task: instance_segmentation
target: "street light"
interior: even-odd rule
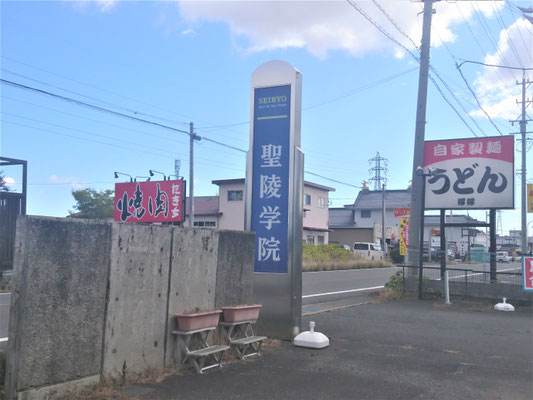
[[[115,179],[118,179],[119,175],[129,176],[128,177],[130,178],[130,182],[133,182],[133,179],[131,175],[125,173],[117,172],[115,170],[114,175]]]
[[[426,178],[435,174],[436,170],[431,167],[426,174],[421,166],[416,167],[416,174],[422,177],[422,184],[421,207],[422,212],[421,214],[419,246],[419,270],[418,293],[418,299],[422,300],[423,296],[423,248],[424,230],[425,208],[425,198]],[[429,245],[428,252],[428,258],[431,253],[431,248]]]
[[[157,173],[163,175],[163,180],[166,180],[166,175],[163,173],[159,171],[151,170],[149,170],[149,173],[152,178],[156,172]]]

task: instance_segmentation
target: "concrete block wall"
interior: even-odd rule
[[[197,309],[213,309],[228,305],[244,304],[252,302],[253,283],[254,233],[221,231],[163,226],[125,224],[38,217],[22,217],[18,220],[14,277],[10,321],[7,369],[7,398],[36,399],[59,393],[77,383],[92,383],[104,379],[124,379],[148,369],[174,365],[177,360],[175,353],[175,338],[170,332],[176,328],[174,314]]]
[[[113,224],[110,256],[111,262],[109,280],[109,298],[106,318],[103,365],[103,376],[124,379],[133,374],[140,373],[146,369],[163,365],[165,334],[167,315],[167,300],[172,234],[173,230],[162,226],[145,226],[133,224]]]
[[[10,314],[9,337],[6,370],[6,385],[8,398],[17,392],[100,374],[102,357],[103,333],[109,263],[109,247],[111,236],[111,224],[80,221],[75,223],[59,219],[45,218],[18,217]]]

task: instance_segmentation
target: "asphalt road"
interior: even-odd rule
[[[0,349],[3,349],[6,345],[6,341],[8,334],[9,309],[10,299],[10,293],[0,293]]]
[[[303,289],[303,304],[311,304],[335,301],[365,294],[382,288],[392,275],[397,271],[401,271],[401,268],[393,267],[387,268],[330,271],[312,272],[307,272],[303,273],[302,283]]]
[[[311,272],[304,272],[302,280],[303,289],[302,304],[307,305],[341,301],[345,303],[357,302],[372,292],[381,289],[393,274],[402,269],[397,267],[385,268],[350,270]],[[0,344],[8,335],[8,329],[10,293],[1,293],[0,298]],[[519,261],[509,263],[497,263],[497,270],[501,272],[519,272],[521,267]],[[447,266],[451,268],[458,268],[483,271],[483,264],[457,264]],[[439,267],[439,264],[425,264],[426,267]],[[487,272],[490,267],[486,265]]]
[[[182,375],[169,377],[158,383],[140,384],[124,388],[121,394],[141,400],[214,399],[299,399],[438,400],[531,400],[533,391],[532,376],[531,309],[518,309],[513,313],[504,313],[493,310],[491,305],[458,301],[447,307],[429,301],[401,300],[393,302],[370,304],[304,317],[304,326],[312,319],[320,331],[330,337],[330,346],[321,350],[298,348],[287,342],[267,344],[264,349],[263,356],[226,364],[222,370],[212,370],[200,376],[186,370]]]

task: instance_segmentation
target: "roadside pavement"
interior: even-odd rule
[[[333,311],[304,316],[304,331],[310,320],[316,321],[316,329],[330,337],[330,346],[319,351],[294,347],[289,342],[275,342],[267,347],[262,356],[226,364],[222,370],[210,370],[201,376],[187,372],[182,375],[169,377],[160,383],[138,384],[119,391],[122,397],[140,399],[372,399],[381,400],[392,399],[531,400],[533,396],[533,318],[532,308],[519,308],[513,313],[495,312],[490,304],[459,302],[447,306],[428,300],[422,301],[403,299],[397,301],[367,304],[351,307],[341,307]]]

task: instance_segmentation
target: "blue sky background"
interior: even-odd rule
[[[331,194],[332,206],[338,207],[354,201],[362,181],[371,178],[369,160],[378,153],[388,159],[388,189],[406,189],[411,176],[418,81],[417,63],[398,44],[384,36],[348,2],[280,2],[137,2],[107,1],[1,2],[1,78],[184,130],[192,120],[199,135],[248,150],[250,101],[250,75],[261,63],[279,58],[292,64],[303,73],[302,147],[306,155],[306,170],[350,185],[345,185],[307,174],[305,179],[336,188]],[[28,161],[28,214],[66,216],[74,206],[71,190],[88,187],[100,190],[114,188],[114,170],[141,177],[151,169],[173,174],[174,158],[182,159],[181,175],[188,177],[188,136],[1,84],[1,155]],[[484,115],[454,66],[454,58],[532,68],[533,25],[523,17],[516,6],[531,7],[530,1],[442,3],[435,4],[431,63],[454,94],[446,91],[447,97],[471,128],[467,128],[430,82],[425,139],[431,140],[480,135],[495,136],[500,134]],[[520,89],[516,84],[522,73],[470,64],[463,66],[464,75],[500,131],[505,134],[520,130],[507,122],[520,116]],[[245,177],[245,154],[204,141],[195,146],[195,195],[215,195],[217,188],[211,180]],[[411,42],[394,27],[379,5],[415,43],[420,43],[423,4],[406,1],[377,0],[354,3],[410,51],[416,51]],[[520,229],[518,190],[513,211],[503,211],[503,230]],[[21,176],[16,168],[4,168],[13,189],[20,189]],[[516,168],[520,168],[520,152],[516,153]],[[484,212],[471,214],[484,219]]]

